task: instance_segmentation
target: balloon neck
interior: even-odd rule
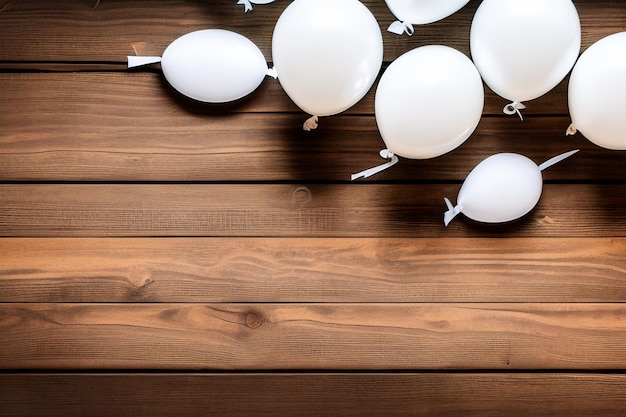
[[[266,76],[272,77],[272,78],[276,79],[278,78],[278,74],[276,69],[274,68],[276,67],[271,67],[273,68],[268,68],[267,73],[266,71]]]
[[[252,10],[252,5],[250,1],[251,0],[238,0],[237,5],[243,5],[244,7],[244,12],[246,13]]]
[[[567,128],[566,134],[567,136],[571,136],[575,135],[578,131],[576,127],[572,124]]]
[[[523,122],[524,119],[520,110],[522,110],[526,108],[526,106],[522,103],[516,101],[506,105],[503,110],[504,113],[508,115],[512,115],[517,114]]]
[[[444,198],[445,203],[448,209],[444,214],[444,225],[447,227],[452,220],[459,214],[461,213],[462,207],[460,204],[456,206],[453,206],[451,202],[448,198]]]
[[[128,64],[128,69],[132,68],[142,66],[153,64],[161,62],[161,57],[157,56],[127,56]]]
[[[303,130],[308,131],[314,130],[317,129],[319,122],[319,117],[314,115],[305,121],[303,125]]]
[[[360,178],[367,178],[385,170],[393,166],[399,162],[399,159],[394,153],[387,149],[382,149],[379,154],[382,158],[390,160],[388,162],[383,164],[355,174],[351,175],[351,180],[353,181]]]
[[[403,35],[405,33],[410,36],[412,36],[414,32],[414,28],[412,24],[407,22],[401,21],[400,22],[399,20],[394,22],[389,26],[387,30],[392,33],[399,35]]]

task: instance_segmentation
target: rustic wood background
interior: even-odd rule
[[[180,97],[165,81],[158,68],[126,71],[126,55],[158,55],[177,37],[197,29],[224,27],[250,37],[270,62],[273,25],[289,0],[257,6],[247,15],[235,0],[116,1],[112,0],[0,1],[0,367],[0,416],[254,416],[618,416],[626,413],[626,154],[602,149],[578,135],[568,138],[567,80],[546,96],[528,103],[524,122],[501,114],[505,101],[487,90],[485,113],[475,134],[456,151],[428,161],[402,160],[399,165],[368,180],[350,183],[350,174],[381,163],[378,152],[383,146],[373,115],[374,88],[358,105],[341,115],[322,119],[318,131],[302,132],[303,114],[270,78],[249,98],[227,105],[205,105]],[[481,160],[496,152],[519,152],[538,162],[576,147],[582,152],[545,172],[544,196],[534,211],[513,224],[486,227],[459,216],[447,229],[442,225],[443,196],[454,199],[466,174]],[[406,50],[432,43],[450,45],[469,55],[469,29],[478,0],[441,22],[416,28],[414,37],[399,37],[384,31],[393,18],[383,0],[366,0],[383,29],[386,65]],[[606,35],[626,30],[626,1],[577,1],[585,48]]]

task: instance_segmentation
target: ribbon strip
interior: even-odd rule
[[[538,166],[540,170],[541,171],[542,171],[566,159],[580,151],[577,149],[556,156],[544,162]]]
[[[451,202],[448,198],[444,198],[444,201],[448,209],[449,210],[444,213],[444,225],[447,227],[452,220],[460,213],[461,213],[462,207],[461,205],[457,205],[456,207],[453,206]]]
[[[381,157],[385,159],[389,159],[390,161],[386,163],[370,169],[351,175],[351,181],[361,178],[367,178],[385,170],[393,166],[399,162],[399,158],[392,152],[387,149],[383,149],[379,153]]]

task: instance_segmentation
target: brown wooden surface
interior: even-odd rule
[[[0,375],[0,402],[7,407],[0,410],[0,416],[14,417],[31,416],[51,417],[73,415],[105,416],[122,415],[135,415],[231,417],[257,415],[350,417],[355,416],[414,417],[418,416],[521,417],[536,415],[556,417],[569,416],[613,417],[622,415],[626,405],[623,386],[626,382],[623,375],[570,373],[490,373],[478,374],[456,373],[351,373],[277,374],[273,373],[213,374],[139,374],[127,375],[105,374],[38,374],[31,375],[13,374]],[[47,402],[27,401],[34,396],[46,397]]]
[[[402,160],[396,167],[370,179],[351,184],[349,175],[380,163],[381,140],[374,117],[374,90],[345,114],[322,118],[318,131],[306,133],[300,127],[307,116],[292,103],[275,80],[267,79],[252,96],[229,105],[203,105],[181,97],[168,85],[157,67],[126,71],[126,55],[159,55],[173,39],[192,30],[216,27],[237,31],[255,41],[270,63],[272,26],[289,0],[259,6],[246,15],[236,1],[0,0],[0,371],[0,416],[242,416],[625,416],[626,412],[626,154],[598,148],[579,134],[568,138],[567,79],[545,96],[527,103],[524,121],[500,113],[506,101],[487,89],[484,116],[472,138],[450,154],[427,161]],[[520,152],[538,163],[573,148],[582,152],[544,172],[545,186],[539,206],[521,220],[505,225],[485,226],[459,216],[448,228],[443,226],[444,196],[455,200],[464,177],[479,161],[496,152]],[[441,22],[417,27],[413,37],[399,37],[384,30],[393,19],[383,0],[365,0],[384,32],[384,68],[403,52],[428,43],[446,44],[469,54],[469,30],[478,0]],[[582,23],[583,50],[602,37],[626,29],[626,1],[575,1]]]
[[[170,238],[166,239],[74,238],[7,238],[0,240],[0,251],[3,255],[3,268],[0,283],[0,302],[39,303],[43,302],[116,303],[149,302],[201,303],[264,302],[366,303],[371,302],[433,303],[442,302],[514,302],[583,303],[622,302],[626,297],[626,238],[443,238],[434,240],[429,238],[229,238]]]

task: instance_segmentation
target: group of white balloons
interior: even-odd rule
[[[470,34],[471,59],[459,51],[444,45],[422,46],[409,51],[395,59],[382,74],[375,93],[375,119],[386,148],[380,154],[390,162],[354,175],[353,179],[370,176],[398,162],[398,156],[415,159],[434,158],[455,149],[471,136],[481,120],[484,104],[484,82],[492,91],[511,102],[503,108],[505,113],[522,115],[523,103],[540,97],[554,88],[572,71],[569,87],[569,106],[573,124],[567,133],[579,131],[592,142],[610,149],[626,149],[626,121],[622,102],[626,94],[626,31],[600,40],[579,57],[581,46],[581,27],[577,10],[571,0],[483,0],[473,18]],[[263,54],[253,42],[238,33],[217,29],[201,30],[184,35],[170,44],[161,57],[129,57],[129,68],[159,61],[166,79],[178,92],[200,101],[218,103],[237,100],[253,92],[268,74],[278,78],[281,86],[294,103],[311,116],[304,124],[304,130],[316,129],[319,117],[335,115],[352,107],[366,95],[378,77],[383,61],[383,38],[378,22],[368,8],[358,0],[294,0],[284,10],[275,25],[272,40],[273,68],[268,68]],[[413,34],[413,24],[426,24],[448,17],[463,7],[470,0],[384,0],[397,20],[388,27],[390,32]],[[275,0],[238,0],[249,12],[252,3],[265,4]]]

